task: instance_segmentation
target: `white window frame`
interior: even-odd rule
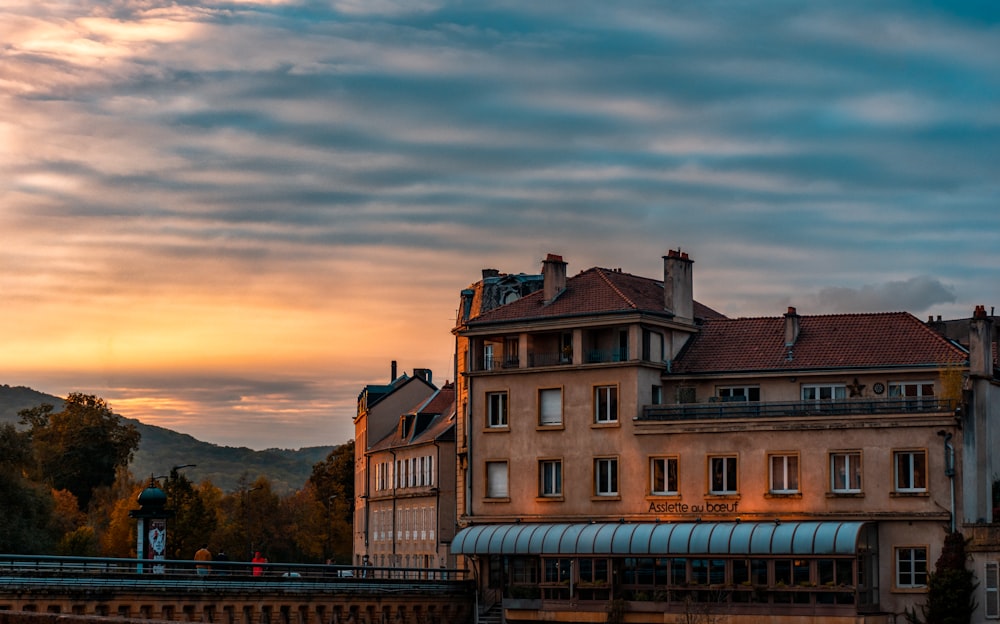
[[[561,498],[563,494],[563,483],[562,460],[558,459],[544,459],[539,461],[539,496],[545,498]]]
[[[801,401],[835,401],[847,399],[847,388],[846,384],[840,383],[833,383],[829,384],[805,384],[801,386]]]
[[[800,492],[799,486],[800,482],[799,475],[799,455],[795,453],[773,453],[768,455],[769,484],[770,492],[774,494],[791,494]]]
[[[903,493],[922,493],[927,491],[928,468],[927,463],[928,457],[925,449],[899,449],[892,452],[894,492]],[[922,465],[917,465],[919,456]]]
[[[918,408],[923,407],[924,400],[933,401],[935,398],[933,381],[907,381],[903,382],[895,381],[888,382],[888,398],[899,401],[904,401],[909,409]]]
[[[708,464],[709,471],[708,475],[709,493],[713,495],[732,495],[738,493],[738,457],[735,455],[717,455],[708,457]],[[722,478],[721,488],[717,488],[713,476],[716,472],[717,465],[721,470],[720,474]],[[728,483],[731,479],[735,483]]]
[[[860,451],[832,451],[830,455],[830,487],[832,493],[859,493],[863,491],[862,464],[862,455]],[[856,477],[857,483],[853,483]],[[842,478],[843,484],[839,482]]]
[[[486,422],[487,428],[509,428],[509,395],[507,390],[503,391],[491,391],[486,393],[486,405],[487,417]]]
[[[895,577],[896,587],[903,589],[923,588],[927,586],[928,574],[928,546],[915,546],[899,546],[895,548],[894,562],[895,566]],[[904,571],[904,567],[908,567],[908,571]]]
[[[615,497],[619,496],[619,492],[618,457],[600,457],[594,459],[594,495],[598,497]]]
[[[721,402],[736,401],[760,401],[760,387],[756,385],[752,386],[721,386],[717,388],[717,396]]]
[[[563,414],[562,387],[558,388],[544,388],[538,390],[538,423],[540,427],[559,427],[563,425]]]
[[[650,495],[664,496],[677,495],[679,492],[679,458],[676,456],[659,456],[650,458]]]
[[[618,422],[618,385],[601,385],[594,387],[594,422],[598,424],[612,424]]]
[[[497,460],[495,461],[486,461],[485,466],[486,486],[485,497],[493,499],[504,499],[509,498],[509,468],[508,461],[504,460]]]
[[[983,602],[985,619],[1000,619],[1000,565],[996,562],[986,562],[984,566],[984,573],[983,582],[985,594]]]

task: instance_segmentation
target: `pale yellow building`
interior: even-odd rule
[[[791,308],[774,317],[731,319],[693,300],[693,261],[673,250],[665,257],[663,278],[652,279],[594,267],[569,278],[562,257],[549,254],[542,266],[543,288],[487,310],[475,307],[476,285],[464,291],[456,331],[458,423],[458,532],[451,546],[477,574],[484,604],[499,606],[506,621],[605,622],[768,621],[892,622],[925,599],[928,574],[940,553],[945,532],[953,528],[979,536],[972,563],[980,583],[980,616],[996,617],[996,551],[992,499],[999,422],[990,319],[977,310],[966,347],[947,339],[906,312],[807,316]]]

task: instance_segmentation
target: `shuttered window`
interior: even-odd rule
[[[539,391],[539,424],[542,426],[557,426],[562,424],[562,412],[561,389],[556,388],[554,389],[544,389]]]
[[[487,486],[487,491],[486,496],[489,498],[506,498],[509,496],[508,483],[508,465],[506,461],[500,461],[496,462],[486,462]]]
[[[995,619],[1000,619],[1000,570],[997,562],[989,562],[985,564],[985,574],[984,585],[985,595],[984,606],[986,618]]]

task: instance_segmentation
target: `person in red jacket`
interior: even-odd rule
[[[256,551],[251,563],[260,564],[266,563],[268,562],[267,558],[262,555],[260,551]],[[263,566],[255,565],[252,569],[253,576],[261,576],[264,570]]]

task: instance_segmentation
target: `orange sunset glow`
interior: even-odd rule
[[[696,259],[696,298],[729,316],[776,315],[792,304],[807,314],[900,309],[921,315],[967,316],[974,304],[1000,299],[998,131],[1000,87],[993,64],[1000,42],[989,18],[948,8],[806,7],[782,20],[764,19],[752,6],[713,11],[694,7],[575,4],[573,10],[527,2],[472,6],[460,3],[247,1],[186,3],[18,0],[0,6],[0,380],[60,396],[76,391],[102,396],[120,414],[221,444],[287,448],[338,444],[352,437],[356,397],[366,384],[388,382],[393,359],[401,372],[430,367],[436,385],[454,377],[452,328],[460,292],[488,269],[536,274],[547,253],[563,255],[572,274],[597,265],[656,277],[666,249],[682,247]]]

